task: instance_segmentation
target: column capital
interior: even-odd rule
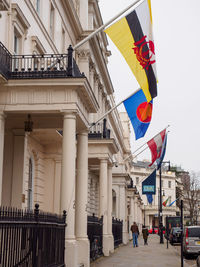
[[[0,111],[0,120],[4,120],[6,117],[5,113],[2,111]]]
[[[88,136],[89,130],[88,128],[82,130],[78,132],[77,131],[77,135]]]
[[[100,163],[108,163],[108,159],[106,158],[100,158]]]
[[[64,119],[76,119],[76,116],[78,112],[76,111],[78,110],[61,110],[61,112],[63,115]]]

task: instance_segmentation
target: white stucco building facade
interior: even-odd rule
[[[131,176],[133,180],[133,183],[136,187],[141,197],[143,202],[142,213],[142,224],[145,224],[148,228],[152,228],[154,226],[159,226],[159,222],[158,218],[159,210],[158,212],[159,207],[160,199],[159,200],[160,192],[159,190],[160,186],[160,180],[159,171],[157,171],[156,176],[156,193],[153,197],[152,205],[148,203],[146,195],[142,195],[142,183],[154,170],[155,166],[149,167],[147,166],[151,163],[144,161],[136,161],[138,162],[133,162],[133,166],[131,172]],[[179,210],[176,206],[176,202],[169,208],[169,204],[176,199],[176,179],[175,172],[167,171],[166,168],[162,170],[162,175],[161,173],[162,181],[162,203],[168,199],[166,206],[162,205],[162,209],[163,225],[165,225],[165,220],[166,216],[176,216],[176,212]]]
[[[2,206],[9,206],[26,209],[33,209],[35,202],[39,204],[41,210],[60,214],[63,210],[67,210],[67,225],[65,235],[65,262],[68,267],[85,266],[90,266],[90,246],[87,234],[87,216],[93,214],[98,217],[103,216],[103,254],[108,257],[114,250],[114,240],[112,232],[112,216],[123,221],[123,243],[127,244],[129,237],[129,208],[137,223],[142,224],[142,201],[137,192],[126,187],[130,182],[131,164],[125,160],[130,153],[130,132],[128,118],[125,114],[120,115],[116,109],[96,126],[90,127],[92,123],[96,121],[107,111],[115,105],[114,96],[114,91],[107,67],[108,57],[110,53],[107,49],[107,36],[102,32],[75,51],[71,51],[69,45],[73,46],[103,24],[97,1],[87,0],[66,1],[62,0],[55,1],[51,0],[44,1],[32,0],[4,0],[1,5],[0,32],[1,49],[0,96],[0,201]],[[25,129],[25,122],[32,123],[32,129]],[[73,55],[74,60],[68,56]]]

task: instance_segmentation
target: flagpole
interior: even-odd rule
[[[135,157],[134,158],[144,151],[148,148],[148,146],[143,150],[135,156],[134,156],[134,152],[135,153],[140,149],[147,144],[147,142],[145,143],[137,149],[123,160],[123,163],[125,161],[132,156],[133,156]],[[169,125],[167,126],[162,130],[169,128],[171,126]],[[159,133],[153,136],[150,140],[157,136],[160,132]]]
[[[135,2],[131,4],[126,8],[118,14],[111,19],[96,30],[92,33],[89,35],[84,39],[78,43],[73,47],[74,51],[76,49],[92,38],[94,36],[101,31],[107,26],[110,24],[124,13],[132,7],[135,6],[135,8],[143,2],[145,0],[136,0]]]
[[[91,124],[89,128],[89,129],[93,126],[95,125],[104,118],[115,109],[120,105],[126,100],[140,90],[140,88],[137,89],[137,90],[132,93],[127,97],[123,100],[121,101],[116,105],[109,110],[101,117],[94,123]]]

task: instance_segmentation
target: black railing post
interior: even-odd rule
[[[33,231],[32,242],[32,261],[33,267],[37,267],[37,250],[38,234],[38,229],[39,213],[39,204],[36,203],[35,206],[34,213],[34,217],[36,224],[36,225]]]
[[[69,76],[73,76],[73,49],[71,45],[70,45],[68,49],[68,60],[67,75]]]
[[[106,123],[107,121],[104,117],[103,124],[103,138],[104,138],[108,137],[106,135],[106,129],[107,131],[106,127]]]
[[[38,222],[39,214],[39,204],[36,203],[35,205],[34,214],[35,221]]]

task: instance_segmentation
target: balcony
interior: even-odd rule
[[[91,139],[110,139],[110,129],[108,129],[106,125],[107,121],[105,118],[103,121],[103,123],[99,123],[95,125],[93,125],[90,129],[90,133],[89,131],[88,138]]]
[[[75,77],[77,78],[84,77],[84,75],[80,73],[80,71],[73,57],[73,49],[70,45],[68,49],[68,54],[54,54],[34,55],[36,54],[30,55],[12,55],[0,41],[0,73],[6,80],[11,79],[30,79],[65,78],[70,78]]]

